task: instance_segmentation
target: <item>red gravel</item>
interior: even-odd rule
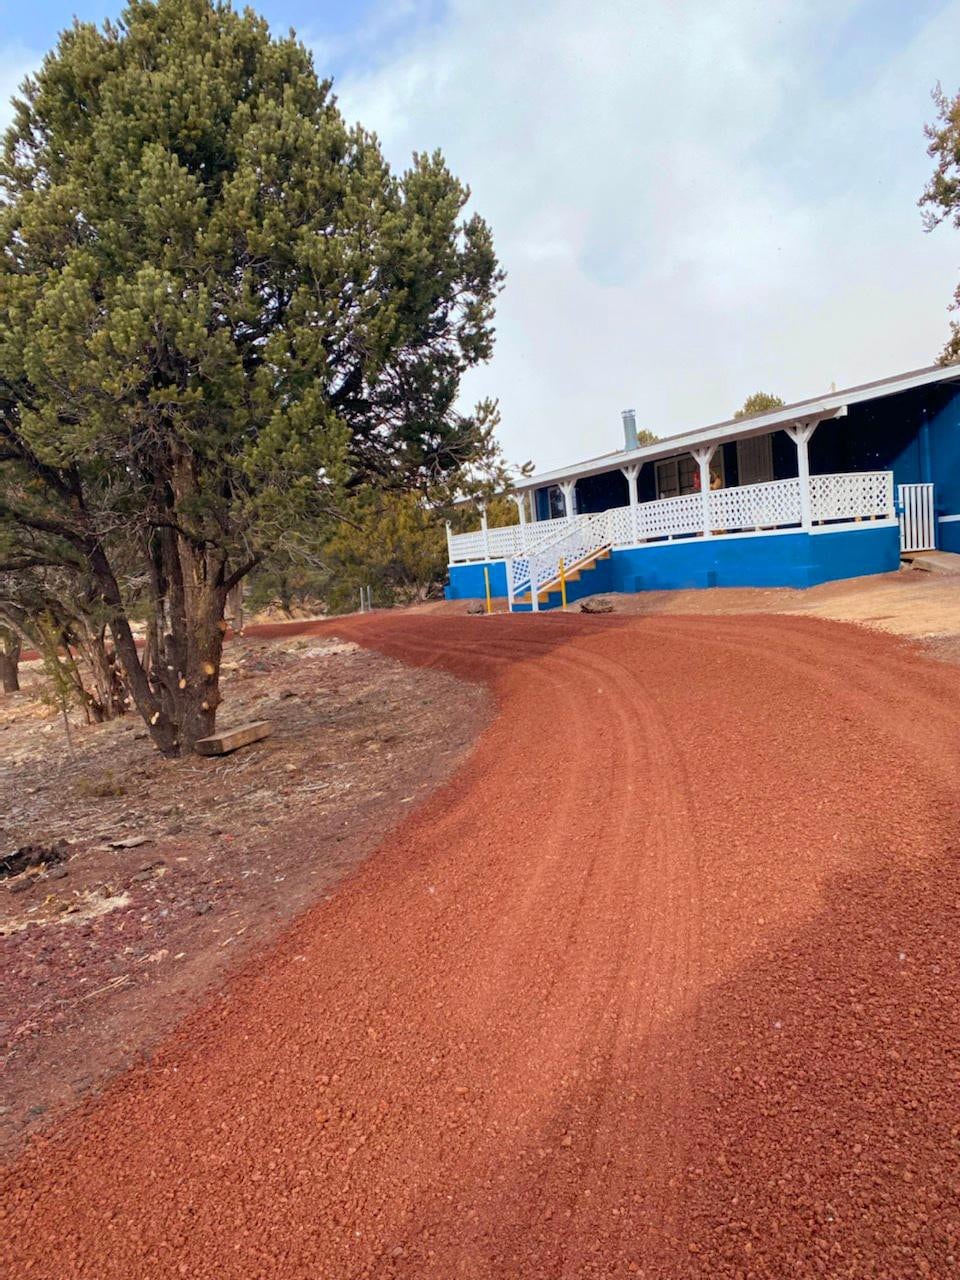
[[[194,1280],[338,1280],[349,1277],[808,1277],[947,1277],[960,1259],[960,1069],[960,811],[960,673],[893,639],[814,620],[754,617],[621,619],[403,617],[322,624],[390,654],[491,682],[500,710],[465,769],[417,811],[330,901],[315,908],[212,1006],[186,1023],[149,1066],[126,1075],[99,1104],[32,1149],[0,1179],[0,1269],[13,1276],[108,1280],[187,1276]]]

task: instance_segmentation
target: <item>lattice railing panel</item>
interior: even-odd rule
[[[552,542],[556,537],[571,529],[575,528],[590,517],[586,513],[570,517],[559,517],[548,520],[534,522],[527,525],[528,549],[534,549]]]
[[[489,554],[491,559],[507,558],[521,553],[523,549],[520,525],[508,526],[488,529]]]
[[[636,508],[616,507],[605,512],[488,530],[489,557],[507,560],[513,596],[530,591],[531,573],[539,591],[557,582],[560,557],[570,567],[607,547],[629,546],[637,542],[703,535],[703,501],[699,493],[637,504]],[[710,491],[708,496],[710,528],[716,534],[796,528],[802,524],[800,479],[790,479]],[[864,472],[810,477],[811,519],[820,523],[893,517],[895,513],[892,472]],[[481,530],[452,537],[452,563],[486,559],[484,536]]]
[[[892,472],[878,471],[810,476],[811,516],[815,522],[825,522],[871,518],[891,517],[895,514]]]
[[[618,507],[607,511],[609,537],[612,545],[628,545],[636,541],[630,507]]]
[[[797,525],[801,524],[800,481],[796,478],[710,491],[709,505],[712,530],[729,532]]]
[[[539,592],[559,581],[561,557],[568,568],[596,554],[610,543],[607,511],[584,517],[576,528],[558,538],[548,546],[531,553],[529,557],[529,576],[533,589]]]
[[[703,512],[700,494],[689,494],[640,504],[636,507],[638,539],[643,540],[703,532]]]
[[[452,535],[450,541],[450,549],[451,563],[460,563],[473,560],[481,560],[485,558],[485,549],[482,531],[472,531],[467,533]]]
[[[550,542],[560,534],[576,526],[587,517],[582,515],[571,518],[562,517],[525,524],[490,528],[487,533],[490,559],[501,559],[524,554],[525,549],[532,549]],[[488,558],[482,529],[460,534],[452,535],[450,540],[451,564]]]
[[[510,562],[508,568],[510,576],[509,585],[510,589],[508,593],[511,599],[529,590],[530,582],[530,564],[528,556],[520,556]]]

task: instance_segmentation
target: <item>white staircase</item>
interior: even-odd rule
[[[509,608],[512,612],[515,605],[529,605],[534,612],[567,582],[578,580],[582,573],[594,567],[598,560],[610,554],[612,539],[608,511],[580,516],[574,526],[528,549],[525,555],[508,560],[506,564]]]

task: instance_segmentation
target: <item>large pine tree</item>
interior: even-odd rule
[[[408,172],[393,174],[370,133],[346,125],[305,49],[295,38],[274,39],[259,17],[210,0],[132,0],[116,25],[74,25],[23,88],[0,160],[0,569],[6,549],[19,564],[60,565],[102,603],[132,697],[162,752],[177,756],[212,729],[218,701],[224,606],[228,592],[264,555],[294,544],[314,523],[334,519],[343,486],[363,484],[423,487],[457,474],[491,449],[490,405],[465,418],[454,409],[462,373],[491,354],[493,303],[502,279],[485,222],[462,216],[468,193],[437,154],[414,156]],[[130,624],[133,615],[147,619],[147,648],[138,654]]]

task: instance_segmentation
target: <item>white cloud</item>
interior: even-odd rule
[[[0,46],[0,135],[4,132],[12,120],[11,98],[19,93],[20,86],[26,75],[35,69],[41,58],[18,44]]]
[[[883,0],[507,0],[452,0],[444,13],[416,0],[384,0],[363,29],[316,48],[318,71],[355,59],[367,69],[341,77],[336,87],[345,114],[377,130],[394,164],[404,164],[412,150],[441,146],[454,170],[474,188],[474,207],[490,220],[509,279],[498,310],[498,345],[494,362],[468,379],[468,396],[498,395],[503,409],[502,437],[509,456],[553,466],[619,445],[619,409],[635,404],[640,423],[665,433],[723,417],[760,387],[793,398],[930,362],[947,336],[947,304],[960,274],[960,240],[950,227],[925,237],[915,203],[930,170],[921,127],[931,116],[930,87],[940,78],[949,92],[960,88],[952,52],[960,45],[960,0],[946,0],[924,23],[914,15],[937,0],[916,0],[898,32],[873,21]],[[21,46],[0,47],[0,130],[10,120],[9,97],[40,57]]]
[[[933,361],[947,331],[946,307],[960,269],[960,244],[950,230],[924,237],[915,204],[930,167],[921,132],[932,111],[928,91],[938,77],[955,90],[950,53],[960,41],[960,0],[952,0],[914,34],[887,41],[876,69],[847,57],[844,45],[871,16],[868,0],[696,0],[596,1],[454,0],[443,19],[385,47],[379,65],[339,80],[342,110],[378,132],[391,159],[401,165],[413,150],[441,146],[454,170],[473,187],[475,207],[489,219],[509,278],[499,309],[497,354],[492,364],[469,378],[468,393],[499,395],[505,417],[501,435],[510,456],[550,466],[618,446],[619,409],[636,404],[640,424],[665,432],[721,418],[759,387],[792,398]]]

